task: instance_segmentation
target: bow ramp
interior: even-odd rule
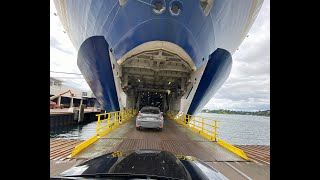
[[[252,148],[250,147],[234,146],[218,138],[217,133],[218,125],[218,121],[213,119],[185,114],[180,114],[176,112],[167,112],[165,116],[164,123],[162,131],[151,129],[147,129],[137,130],[135,122],[137,110],[123,110],[125,111],[110,112],[97,115],[98,120],[97,122],[96,135],[83,142],[65,142],[74,144],[73,149],[68,148],[68,151],[65,151],[65,157],[62,159],[72,164],[79,164],[79,162],[94,158],[107,153],[118,151],[134,150],[139,149],[153,149],[169,151],[177,155],[194,156],[204,161],[208,164],[224,174],[231,179],[242,179],[269,178],[269,159],[266,155],[262,158],[262,153],[267,153],[256,150],[260,148],[267,151],[266,147]],[[56,148],[59,142],[53,141]],[[246,154],[241,150],[245,150]]]

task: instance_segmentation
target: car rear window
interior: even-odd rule
[[[152,114],[159,114],[159,110],[157,109],[151,109],[147,108],[145,109],[141,109],[141,113]]]

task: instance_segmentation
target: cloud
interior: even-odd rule
[[[245,38],[239,49],[233,55],[233,66],[229,77],[217,93],[207,104],[203,109],[223,109],[247,111],[267,110],[270,109],[270,0],[265,0],[259,13],[251,29],[247,38]]]
[[[59,17],[54,15],[54,13],[57,13],[55,6],[52,0],[50,2],[50,71],[63,72],[68,72],[81,74],[76,62],[77,62],[77,53],[70,40],[67,34],[68,33],[64,33],[64,29],[60,21]],[[58,79],[62,80],[64,84],[77,88],[84,90],[88,90],[90,89],[83,76],[67,74],[60,74],[51,72],[49,76],[55,77]]]
[[[67,54],[73,54],[73,52],[69,50],[64,48],[63,46],[55,37],[51,36],[50,39],[50,47],[53,47]]]

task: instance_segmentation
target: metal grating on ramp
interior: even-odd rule
[[[195,142],[191,142],[187,144],[187,146],[193,154],[193,156],[194,156],[204,161],[217,161],[214,158]]]
[[[126,137],[128,133],[128,131],[132,131],[135,130],[135,124],[131,123],[136,121],[132,120],[131,120],[123,124],[119,125],[119,127],[117,129],[110,132],[104,136],[100,137],[103,138],[126,138]]]
[[[173,122],[177,130],[185,136],[190,140],[197,141],[210,141],[210,140],[191,130],[182,125],[175,122]]]
[[[101,138],[103,139],[99,139],[95,142],[86,148],[74,157],[75,158],[84,158],[89,159],[94,158],[101,155],[115,151],[116,151],[115,147],[117,147],[122,141],[122,139],[105,139]]]
[[[125,139],[117,148],[117,150],[127,150],[146,149],[156,149],[168,151],[175,153],[173,154],[189,155],[194,156],[195,154],[190,150],[188,146],[189,146],[190,142],[184,141],[169,140],[157,141],[148,140],[138,139]]]
[[[196,142],[196,144],[197,144],[201,147],[210,155],[216,159],[216,161],[246,161],[246,160],[228,150],[221,146],[215,142]]]
[[[188,141],[190,140],[187,135],[180,132],[182,131],[177,130],[175,123],[168,120],[165,120],[164,123],[164,127],[162,131],[158,131],[154,129],[149,129],[145,128],[139,131],[134,128],[133,128],[129,131],[127,135],[127,139],[140,139],[156,141],[171,140]],[[132,121],[131,122],[127,122],[132,124],[136,122]]]
[[[90,159],[103,154],[121,150],[123,151],[127,150],[146,149],[156,149],[169,151],[175,154],[187,155],[194,156],[205,161],[245,161],[245,160],[221,146],[203,137],[199,134],[173,121],[165,119],[164,123],[164,127],[162,131],[151,129],[135,130],[135,121],[131,120],[124,124],[119,126],[116,130],[109,133],[102,137],[75,156],[74,158],[83,158]]]
[[[270,146],[264,145],[234,145],[238,148],[242,149],[250,159],[257,160],[264,163],[269,164],[270,164]]]
[[[141,139],[125,139],[117,148],[117,150],[121,150],[123,151],[127,150],[144,149],[161,149],[160,141],[143,140]]]
[[[68,161],[69,159],[67,158],[71,153],[74,148],[75,147],[82,142],[83,142],[83,140],[65,139],[56,139],[52,138],[51,140],[50,138],[50,160],[63,160]]]

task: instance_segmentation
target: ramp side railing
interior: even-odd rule
[[[243,158],[247,161],[249,159],[244,152],[240,149],[222,140],[221,139],[217,140],[217,128],[218,128],[217,124],[218,120],[216,120],[209,118],[198,116],[191,115],[180,112],[174,111],[168,111],[166,114],[169,118],[196,132],[205,137],[213,141],[215,141],[221,146],[225,148]]]
[[[108,133],[113,129],[133,118],[137,113],[138,111],[134,109],[130,109],[130,110],[117,111],[113,112],[108,112],[95,115],[98,117],[97,124],[96,133],[97,134],[76,146],[70,156],[71,157],[73,157],[81,151],[96,141],[101,137]]]
[[[137,114],[137,111],[135,110],[125,110],[121,111],[109,112],[95,115],[98,117],[96,132],[96,135],[99,136],[103,136],[109,132],[113,129],[126,122],[131,119],[131,118]]]
[[[217,141],[217,128],[218,128],[217,124],[218,120],[215,120],[211,118],[209,118],[198,116],[191,115],[179,112],[169,111],[166,114],[168,115],[170,119],[174,120],[183,125],[189,128],[207,138],[213,141]]]

